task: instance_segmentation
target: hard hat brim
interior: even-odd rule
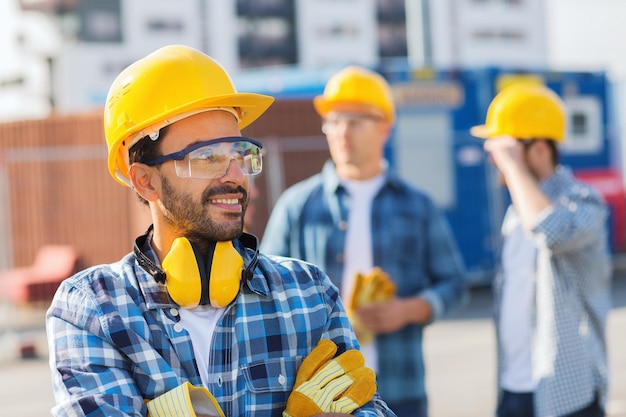
[[[322,96],[320,95],[313,98],[313,102],[316,112],[323,118],[333,111],[337,106],[346,105],[357,106],[365,112],[382,117],[386,122],[393,123],[395,116],[387,114],[383,109],[359,101],[341,100],[327,100]]]
[[[153,120],[152,118],[137,126],[139,132],[159,122],[169,119],[173,119],[178,115],[184,114],[188,116],[221,107],[231,107],[240,109],[240,119],[238,123],[239,130],[242,130],[261,116],[271,105],[274,101],[273,97],[265,95],[252,93],[235,93],[231,94],[203,99],[169,110],[166,114],[157,115]],[[125,163],[121,164],[114,158],[109,161],[109,171],[115,180],[126,186],[131,186],[127,172],[129,167]],[[117,155],[123,162],[124,158],[120,153],[123,148],[125,153],[133,145],[129,141],[122,147],[122,140],[113,146],[109,153]],[[126,172],[119,171],[120,167],[124,168]],[[170,124],[166,122],[160,128]]]
[[[488,139],[493,136],[493,133],[486,125],[482,124],[484,125],[479,125],[471,127],[470,130],[470,134],[473,136],[483,139]]]
[[[321,95],[317,95],[319,96],[314,97],[313,101],[314,107],[317,112],[321,117],[325,117],[332,109],[333,104],[335,104],[334,102],[330,102],[324,99],[325,98]]]
[[[252,123],[262,115],[271,105],[274,101],[274,97],[259,94],[249,93],[237,93],[224,96],[212,97],[209,99],[203,99],[185,106],[177,111],[171,113],[180,113],[191,110],[197,110],[201,112],[206,109],[210,109],[220,107],[230,107],[239,108],[241,112],[240,120],[238,125],[240,129],[243,129]]]

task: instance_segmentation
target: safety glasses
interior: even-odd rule
[[[382,117],[366,114],[340,113],[335,113],[333,114],[329,114],[324,120],[322,124],[322,132],[326,134],[331,134],[339,131],[345,128],[355,131],[361,131],[372,128],[372,124],[383,120]]]
[[[180,178],[190,178],[211,179],[220,178],[226,174],[231,161],[235,161],[246,176],[253,176],[259,174],[262,170],[261,142],[245,137],[224,137],[196,143],[180,151],[168,154],[143,163],[150,166],[158,165],[171,160],[174,161],[176,174]]]

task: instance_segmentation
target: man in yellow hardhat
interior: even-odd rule
[[[497,168],[512,200],[502,225],[503,241],[501,271],[494,284],[500,391],[497,415],[503,417],[523,416],[528,417],[566,416],[589,417],[603,416],[608,390],[608,376],[605,330],[610,301],[611,260],[608,248],[606,222],[609,208],[595,190],[575,179],[570,171],[559,164],[558,146],[566,137],[566,111],[561,98],[546,86],[517,82],[498,93],[489,106],[485,124],[471,129],[471,134],[485,139],[484,148]]]
[[[276,203],[264,233],[262,248],[266,253],[297,257],[319,265],[340,289],[343,300],[348,306],[367,364],[377,371],[378,387],[384,400],[398,416],[427,416],[427,408],[422,341],[424,328],[458,304],[464,293],[464,270],[461,258],[444,216],[429,197],[398,177],[388,166],[384,158],[384,147],[389,138],[395,119],[395,108],[390,86],[381,75],[362,67],[350,66],[329,78],[322,95],[315,97],[314,106],[321,117],[332,160],[327,162],[322,172],[286,190]]]
[[[104,110],[104,127],[109,153],[107,169],[116,181],[133,189],[149,209],[152,220],[149,230],[135,241],[134,251],[115,264],[94,266],[66,280],[59,288],[46,317],[56,407],[51,412],[56,416],[118,416],[150,414],[154,416],[241,415],[302,417],[318,414],[393,415],[376,393],[374,373],[363,366],[363,359],[335,287],[320,269],[295,259],[271,258],[258,252],[256,237],[242,232],[249,195],[249,178],[262,172],[261,142],[241,135],[241,130],[260,116],[274,100],[268,96],[237,92],[226,72],[215,60],[192,48],[176,45],[161,48],[129,66],[116,78],[109,91]]]

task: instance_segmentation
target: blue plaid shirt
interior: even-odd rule
[[[398,297],[421,296],[431,303],[434,321],[459,303],[465,293],[464,270],[461,258],[446,221],[429,197],[410,186],[392,173],[388,171],[384,184],[372,202],[371,227],[374,265],[382,268],[396,284]],[[350,199],[345,188],[341,185],[333,164],[329,160],[322,172],[286,190],[277,201],[265,230],[261,248],[266,253],[303,259],[317,265],[328,274],[333,282],[340,288],[343,271],[343,259]],[[423,325],[409,325],[395,333],[378,335],[376,341],[379,354],[378,385],[382,398],[388,402],[421,399],[426,397],[422,345]]]
[[[606,325],[611,303],[610,294],[612,266],[608,242],[608,231],[606,222],[609,212],[607,204],[595,190],[575,179],[570,170],[559,165],[554,174],[540,184],[541,190],[552,201],[552,207],[544,211],[531,231],[537,250],[534,290],[534,309],[532,317],[533,342],[531,348],[533,375],[537,382],[534,398],[536,417],[561,416],[581,409],[590,404],[596,395],[604,408],[608,393],[608,372],[606,334]],[[495,321],[499,324],[505,275],[499,274],[494,283]],[[511,205],[504,219],[503,226],[517,213]],[[499,378],[502,371],[501,354],[499,354]]]
[[[171,302],[164,287],[138,265],[134,254],[130,254],[117,263],[92,267],[66,280],[57,291],[46,318],[54,392],[57,404],[51,412],[56,416],[144,416],[147,411],[144,402],[172,389],[186,381],[202,386],[189,335],[179,323],[178,306]],[[237,299],[226,308],[216,327],[210,351],[208,375],[211,379],[207,387],[220,404],[226,416],[281,416],[290,393],[301,361],[323,338],[333,340],[338,346],[338,353],[356,347],[357,343],[336,289],[325,274],[312,265],[291,259],[260,256],[253,277],[242,285]],[[375,399],[353,414],[361,416],[394,416],[376,394]],[[252,255],[249,249],[243,256],[248,263]],[[148,247],[143,251],[153,256]]]

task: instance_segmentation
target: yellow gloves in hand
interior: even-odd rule
[[[215,399],[206,388],[193,386],[189,382],[185,382],[177,387],[155,398],[147,403],[149,417],[195,417],[200,416],[225,417],[221,408]]]
[[[365,328],[356,315],[355,312],[360,306],[380,302],[387,301],[394,297],[396,292],[396,286],[386,273],[380,267],[374,267],[370,273],[366,275],[359,273],[355,276],[355,285],[348,307],[348,315],[357,335],[359,341],[363,346],[369,343],[373,340],[374,336],[370,331]]]
[[[323,339],[318,344],[307,356],[303,361],[297,373],[294,388],[288,399],[286,408],[282,417],[307,417],[322,413],[341,413],[348,414],[370,401],[376,390],[375,374],[372,370],[364,366],[364,358],[359,350],[349,350],[333,359],[337,349],[335,343],[329,340]]]

